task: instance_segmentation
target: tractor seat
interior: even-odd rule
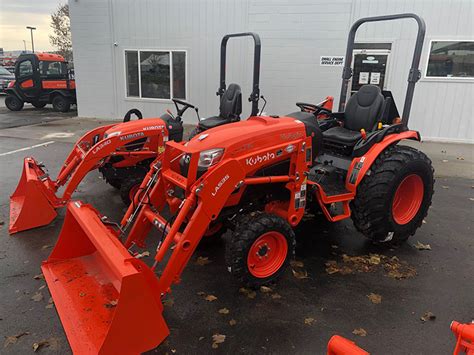
[[[379,87],[374,85],[364,85],[355,94],[351,96],[347,103],[343,117],[344,126],[339,126],[331,128],[323,132],[323,137],[325,144],[330,146],[339,145],[352,148],[361,138],[360,130],[363,129],[367,132],[369,132],[376,128],[378,121],[381,121],[384,109],[384,98]]]
[[[202,130],[206,130],[220,125],[232,122],[239,121],[242,110],[242,98],[241,89],[239,85],[233,83],[230,84],[221,97],[220,102],[219,111],[220,111],[218,116],[214,116],[204,119],[199,122],[199,126]]]

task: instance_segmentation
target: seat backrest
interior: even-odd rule
[[[219,110],[220,110],[219,116],[226,119],[238,120],[240,115],[242,111],[242,98],[241,89],[239,85],[232,83],[227,88],[221,97]]]
[[[363,128],[367,131],[372,131],[377,122],[382,120],[384,105],[384,98],[379,87],[374,85],[364,85],[354,94],[348,100],[344,114],[345,119],[344,122],[344,127],[354,131],[359,131]]]

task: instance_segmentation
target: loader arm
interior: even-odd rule
[[[88,132],[81,137],[77,142],[66,159],[58,174],[57,178],[55,182],[56,188],[58,188],[66,183],[68,177],[77,167],[83,157],[89,149],[95,145],[98,141],[102,140],[105,132],[117,124],[111,124],[104,126],[98,127]]]
[[[111,156],[140,156],[144,158],[152,158],[156,156],[157,152],[151,151],[132,151],[120,150],[120,148],[124,146],[124,143],[134,139],[126,138],[131,134],[123,134],[105,138],[99,141],[87,151],[68,179],[68,183],[62,195],[61,200],[65,203],[69,200],[79,184],[88,173],[105,162],[105,159]],[[160,135],[162,138],[162,142],[165,140],[166,133],[163,127],[156,129],[151,129],[140,132],[140,138],[147,138]]]

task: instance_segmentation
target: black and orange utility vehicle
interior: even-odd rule
[[[76,104],[76,90],[75,81],[72,77],[65,60],[61,55],[46,53],[31,53],[20,55],[15,64],[15,80],[11,82],[5,90],[7,96],[5,99],[5,105],[12,111],[18,111],[22,109],[25,102],[31,104],[36,108],[42,108],[48,104],[52,104],[55,111],[65,112],[69,111],[72,104]]]
[[[398,144],[403,139],[420,140],[420,134],[407,128],[414,87],[419,77],[418,69],[425,29],[424,21],[413,13],[365,18],[358,21],[351,28],[343,75],[340,113],[332,114],[322,122],[306,110],[282,116],[253,116],[246,120],[212,128],[185,143],[167,141],[165,149],[155,161],[120,224],[115,224],[90,206],[79,201],[69,202],[64,224],[55,248],[41,267],[74,353],[139,353],[156,347],[168,336],[169,330],[163,316],[162,299],[180,279],[182,273],[203,235],[221,225],[228,225],[232,230],[226,239],[226,258],[228,269],[240,282],[248,286],[257,287],[275,280],[283,273],[295,253],[295,235],[292,228],[299,224],[307,208],[317,204],[327,218],[333,222],[352,217],[358,230],[375,242],[403,242],[419,228],[430,207],[433,190],[433,171],[430,160],[421,151]],[[390,99],[385,99],[378,89],[370,85],[363,88],[346,102],[346,91],[351,72],[350,67],[356,30],[364,22],[414,18],[419,26],[402,119],[388,117]],[[135,257],[135,249],[147,247],[156,248],[152,264],[148,265],[141,259]],[[299,104],[313,111],[323,111],[318,105]],[[155,238],[146,238],[153,227],[159,231]],[[329,208],[334,204],[340,204],[341,210]]]

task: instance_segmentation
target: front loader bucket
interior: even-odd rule
[[[158,280],[149,267],[141,261],[131,256],[114,233],[103,224],[96,210],[88,205],[83,205],[79,202],[70,202],[67,207],[67,214],[57,243],[49,258],[42,265],[43,272],[71,347],[75,354],[137,354],[152,349],[161,343],[169,335],[169,330],[162,315],[163,307],[158,289]]]
[[[55,208],[58,202],[56,197],[54,184],[33,158],[25,158],[22,175],[15,191],[10,197],[10,216],[9,233],[11,234],[25,230],[49,224],[57,215]]]

